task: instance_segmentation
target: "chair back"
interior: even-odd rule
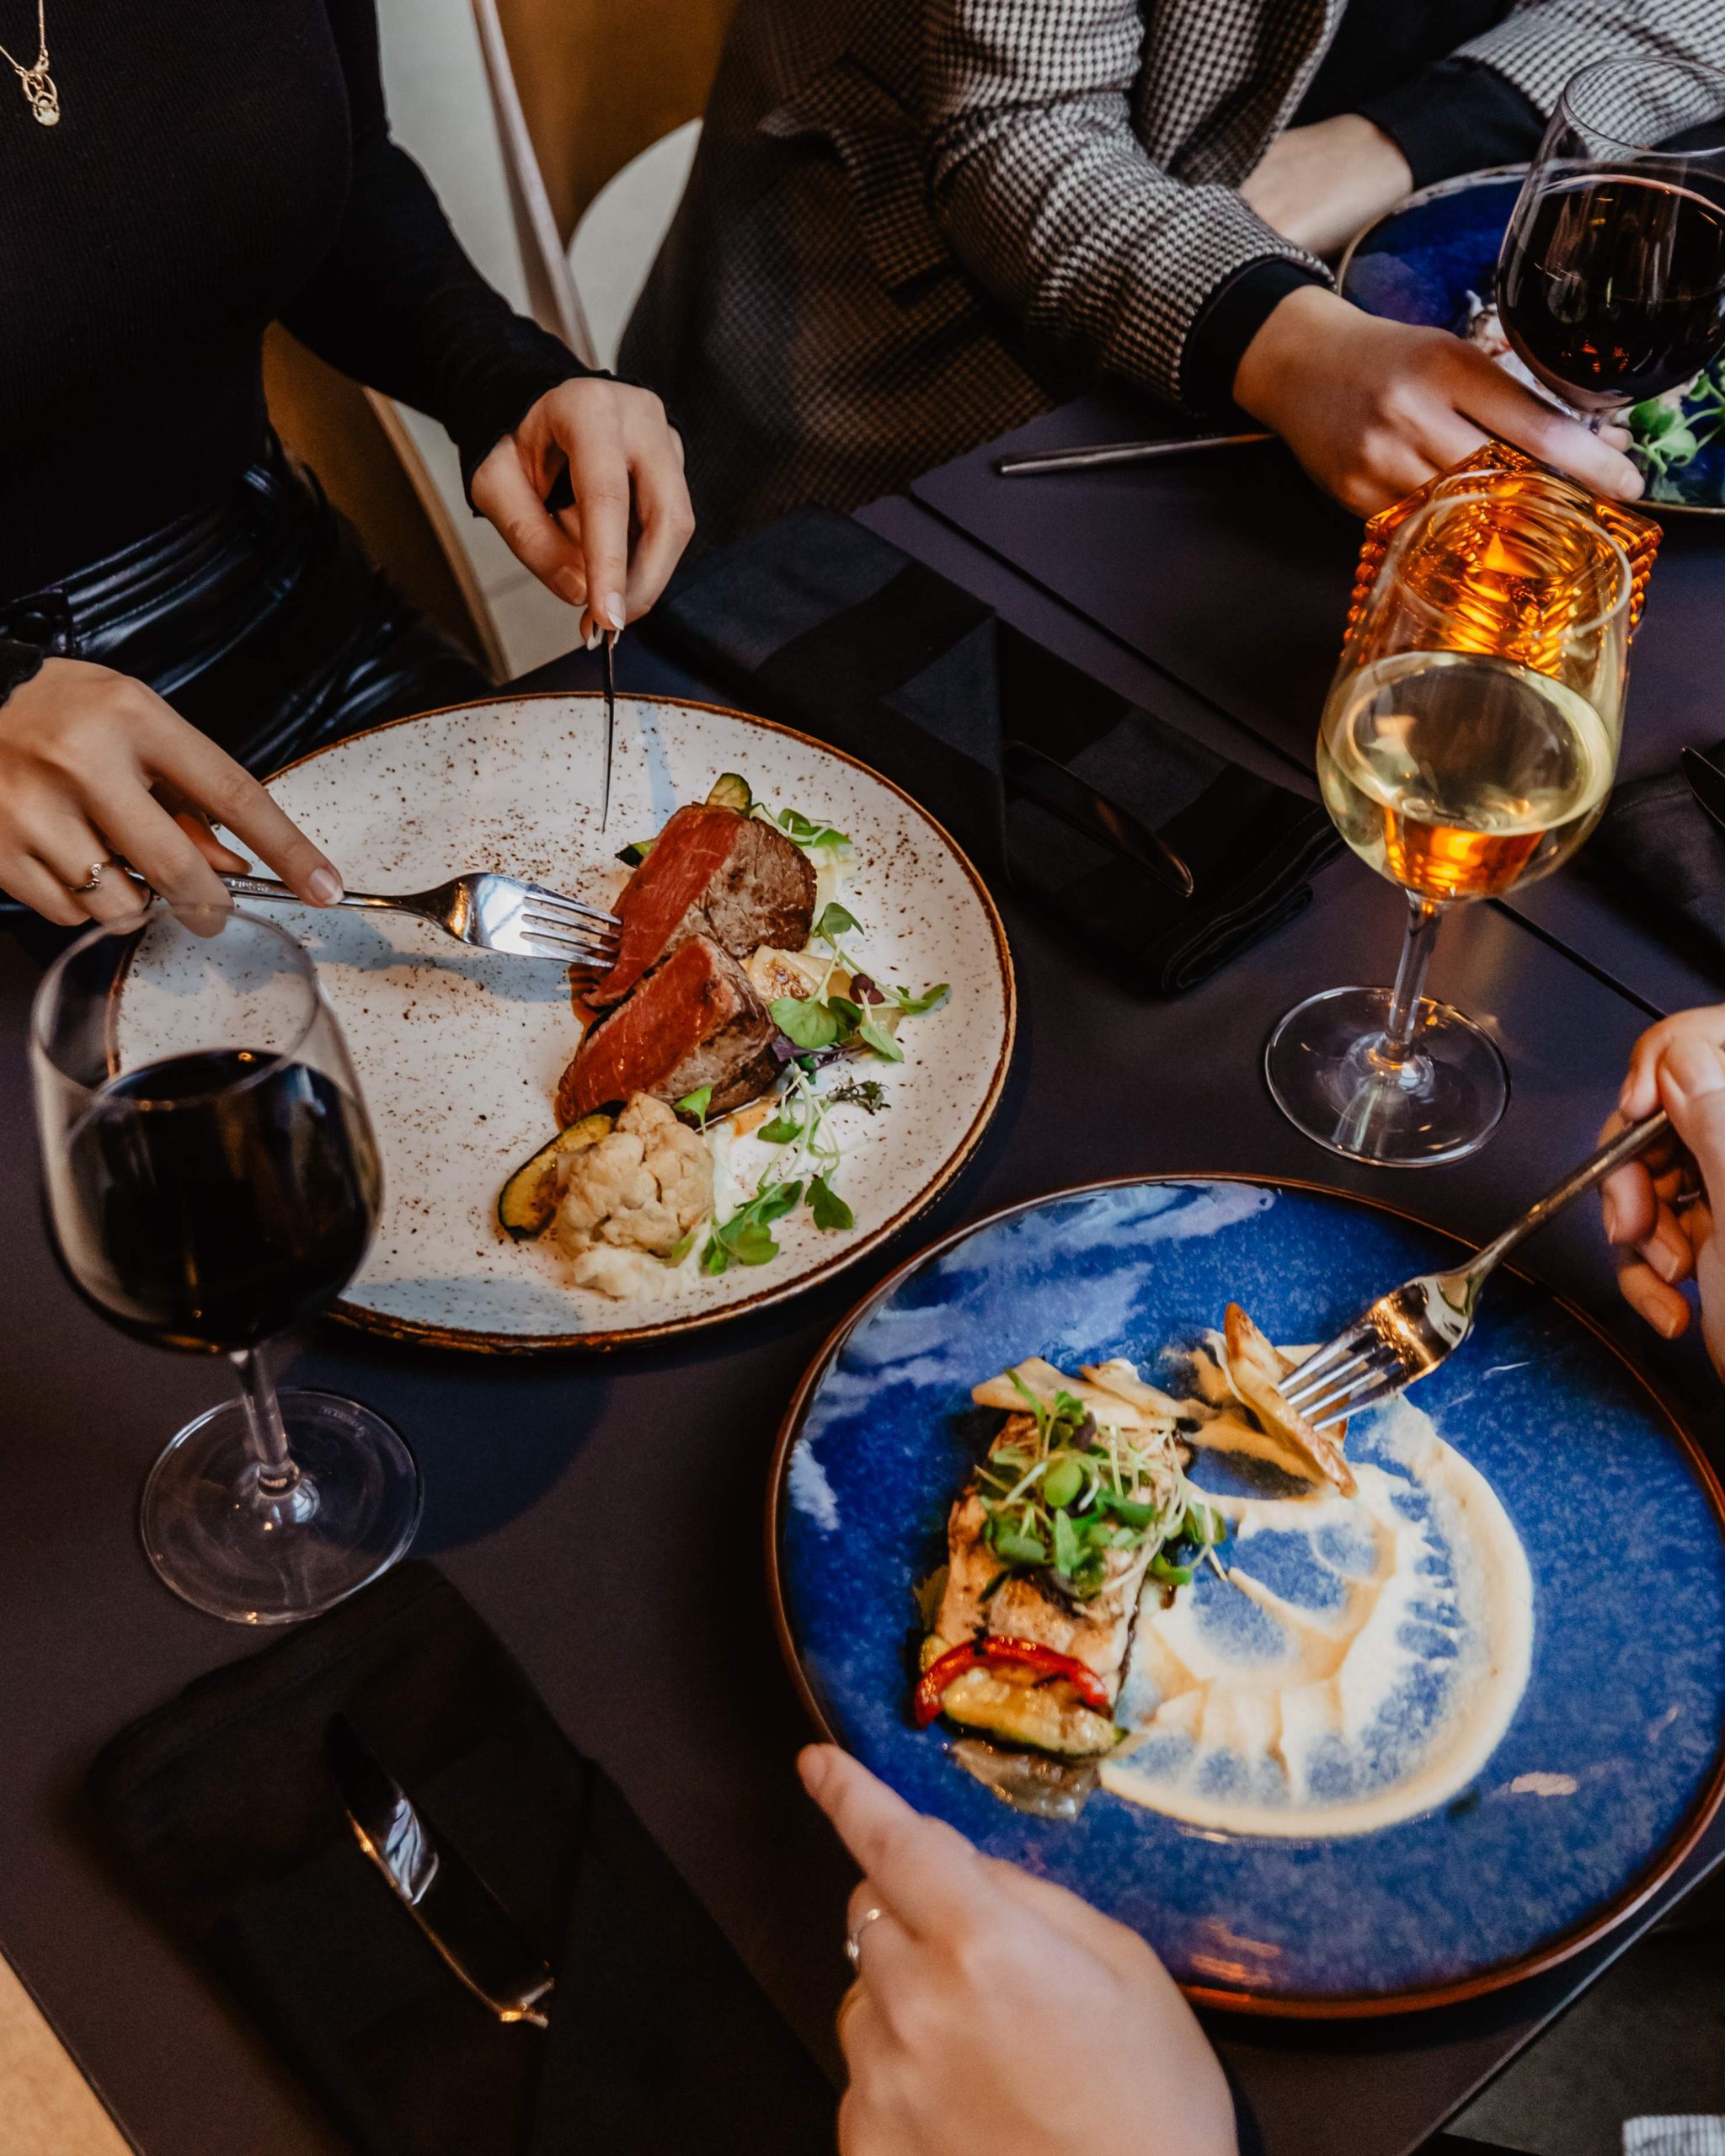
[[[531,307],[541,325],[563,337],[586,363],[594,364],[593,341],[568,266],[568,246],[579,218],[609,179],[643,151],[703,110],[734,0],[473,0],[501,141]]]
[[[484,595],[438,488],[393,402],[352,382],[275,323],[265,335],[264,370],[265,392],[272,423],[291,451],[313,471],[334,506],[355,525],[371,557],[409,599],[497,682],[508,675],[501,644]]]

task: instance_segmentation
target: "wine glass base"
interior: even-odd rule
[[[1503,1057],[1486,1032],[1451,1006],[1422,998],[1413,1052],[1399,1066],[1385,1062],[1380,1054],[1391,999],[1388,990],[1346,986],[1325,991],[1298,1005],[1279,1022],[1265,1050],[1265,1074],[1272,1095],[1291,1122],[1316,1143],[1343,1157],[1386,1166],[1421,1166],[1460,1159],[1485,1144],[1507,1107],[1510,1085]]]
[[[419,1524],[423,1492],[417,1466],[403,1440],[382,1417],[346,1399],[315,1390],[287,1390],[280,1398],[296,1482],[288,1490],[272,1486],[259,1465],[243,1405],[237,1401],[212,1409],[179,1431],[154,1465],[143,1492],[139,1526],[146,1555],[165,1584],[193,1606],[229,1621],[263,1626],[296,1622],[328,1609],[387,1570],[409,1547]]]

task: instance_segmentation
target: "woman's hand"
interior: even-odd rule
[[[1601,1189],[1605,1233],[1616,1251],[1620,1289],[1632,1307],[1666,1338],[1675,1338],[1687,1328],[1691,1312],[1680,1283],[1693,1278],[1699,1293],[1704,1338],[1716,1369],[1725,1378],[1725,1249],[1714,1232],[1714,1209],[1725,1197],[1725,1006],[1682,1011],[1654,1025],[1636,1043],[1617,1112],[1605,1125],[1601,1139],[1664,1107],[1675,1134],[1610,1177]]]
[[[1328,257],[1405,196],[1413,184],[1412,173],[1399,147],[1373,123],[1359,114],[1346,113],[1313,125],[1287,129],[1277,137],[1239,191],[1249,205],[1280,234],[1313,253]]]
[[[275,804],[260,783],[140,681],[96,664],[52,658],[0,705],[0,888],[57,925],[115,918],[137,910],[142,895],[119,870],[109,867],[93,890],[79,891],[96,865],[120,856],[171,902],[227,907],[231,901],[216,872],[245,873],[253,864],[216,840],[212,819],[234,832],[302,897],[317,905],[333,905],[342,894],[341,879],[333,866]]]
[[[473,475],[472,498],[520,560],[551,590],[582,611],[581,632],[591,643],[596,631],[616,630],[649,610],[661,592],[695,528],[684,472],[682,444],[656,394],[638,387],[593,377],[565,382],[537,400],[514,432],[499,441]],[[574,505],[555,512],[545,507],[554,484],[567,470]],[[631,510],[637,536],[630,556]]]
[[[1642,478],[1617,446],[1627,440],[1619,430],[1597,436],[1535,395],[1480,351],[1448,332],[1390,322],[1367,314],[1326,289],[1311,285],[1282,298],[1247,349],[1232,385],[1236,402],[1285,439],[1309,473],[1347,506],[1366,516],[1399,499],[1495,435],[1567,472],[1602,494],[1632,500],[1642,492]]]
[[[800,1755],[802,1778],[866,1873],[850,1901],[852,1935],[858,1940],[860,1977],[841,2010],[840,2035],[852,2077],[838,2118],[841,2156],[1235,2156],[1232,2102],[1217,2058],[1178,1989],[1143,1940],[1063,1889],[981,1855],[953,1828],[919,1815],[838,1748],[821,1745]]]

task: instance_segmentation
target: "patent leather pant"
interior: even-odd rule
[[[272,436],[253,466],[215,502],[39,592],[0,600],[0,635],[39,644],[52,654],[94,661],[143,680],[185,718],[260,776],[321,744],[387,718],[483,696],[490,686],[474,663],[424,619],[369,560],[355,531]]]

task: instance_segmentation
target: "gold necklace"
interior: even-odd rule
[[[55,126],[61,118],[58,91],[49,72],[49,56],[45,20],[45,0],[38,0],[38,53],[34,65],[26,67],[2,45],[0,55],[18,75],[25,99],[36,121],[43,126]]]

